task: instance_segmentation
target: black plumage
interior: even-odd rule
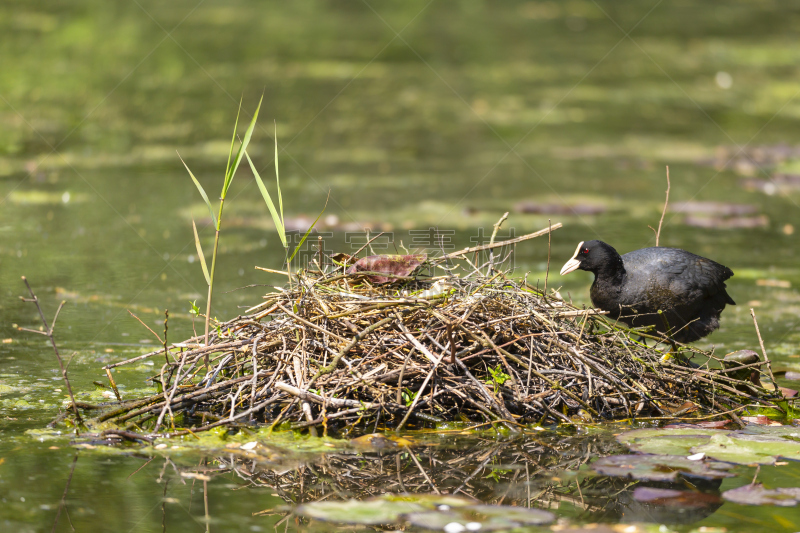
[[[637,250],[620,256],[614,248],[600,240],[581,242],[574,255],[561,270],[562,275],[579,269],[595,273],[595,279],[590,291],[591,299],[595,307],[609,312],[610,317],[633,327],[654,326],[659,332],[666,333],[679,342],[692,342],[704,337],[719,327],[719,318],[726,305],[735,303],[726,291],[725,281],[734,275],[731,269],[711,260],[680,249],[661,247],[654,247]]]

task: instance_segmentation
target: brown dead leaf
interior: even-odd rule
[[[392,281],[397,277],[407,277],[427,259],[427,254],[417,254],[415,255],[382,255],[368,256],[358,260],[348,271],[349,275],[360,272],[378,272],[386,274],[388,276],[376,275],[371,275],[366,277],[373,283],[380,284]]]

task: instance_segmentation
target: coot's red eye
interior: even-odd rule
[[[589,253],[589,249],[587,248],[583,250],[583,253],[587,254]]]

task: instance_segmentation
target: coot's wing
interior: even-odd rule
[[[727,304],[735,304],[725,290],[725,281],[734,274],[730,269],[713,261],[682,250],[667,248],[648,248],[622,255],[627,277],[623,287],[624,305],[633,310],[638,318],[630,320],[638,325],[654,325],[658,331],[664,331],[667,324],[673,338],[681,342],[692,342],[707,335],[719,327],[719,315]],[[665,315],[657,316],[658,311],[663,311]]]
[[[712,299],[721,299],[721,303],[734,303],[725,291],[725,281],[734,274],[730,269],[718,263],[683,250],[658,247],[637,250],[624,255],[623,259],[630,283],[649,294],[649,300],[653,304],[670,308],[677,308],[689,303]]]

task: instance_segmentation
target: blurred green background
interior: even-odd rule
[[[35,308],[16,299],[23,291],[20,275],[29,277],[50,316],[60,300],[68,300],[56,335],[66,353],[77,352],[71,368],[77,389],[90,391],[102,364],[141,353],[153,339],[124,309],[131,309],[159,332],[168,307],[172,341],[191,335],[189,301],[204,302],[205,283],[195,255],[190,218],[197,218],[207,251],[213,238],[204,205],[175,152],[180,153],[213,197],[220,188],[239,99],[247,121],[263,91],[264,103],[249,152],[271,185],[273,120],[277,126],[285,211],[297,229],[304,230],[332,194],[322,227],[327,249],[347,251],[363,242],[363,230],[387,232],[407,246],[414,244],[412,230],[439,229],[455,247],[471,245],[507,210],[512,213],[505,227],[518,235],[561,221],[565,227],[553,233],[550,284],[579,303],[587,303],[591,275],[580,272],[562,280],[556,272],[581,240],[600,238],[623,252],[652,245],[664,198],[665,166],[669,165],[673,190],[660,242],[711,257],[736,271],[728,290],[739,305],[724,311],[721,330],[701,343],[724,351],[757,345],[748,308],[756,308],[769,353],[787,369],[797,361],[800,268],[796,230],[800,230],[800,97],[800,1],[687,2],[683,1],[326,1],[35,1],[7,0],[0,5],[0,338],[0,458],[0,494],[3,498],[0,523],[19,531],[49,527],[54,514],[18,500],[33,491],[51,507],[60,497],[71,454],[46,450],[21,455],[31,439],[23,433],[54,417],[65,393],[52,387],[55,363],[43,339],[17,332],[14,326],[39,327]],[[253,267],[281,268],[281,246],[248,168],[241,166],[226,204],[213,314],[226,318],[259,301],[260,287],[228,292],[247,285],[284,282]],[[137,525],[109,494],[71,516],[88,524],[115,523],[146,532],[160,526],[160,516]],[[544,281],[548,244],[540,238],[517,247],[514,258],[517,273]],[[151,368],[138,368],[118,377],[127,394],[141,388]],[[115,484],[136,468],[126,462],[102,463],[108,481]],[[97,485],[89,457],[75,475],[80,488]],[[149,482],[141,487],[143,505],[160,501],[161,491]],[[34,466],[42,472],[36,489],[24,477]]]

